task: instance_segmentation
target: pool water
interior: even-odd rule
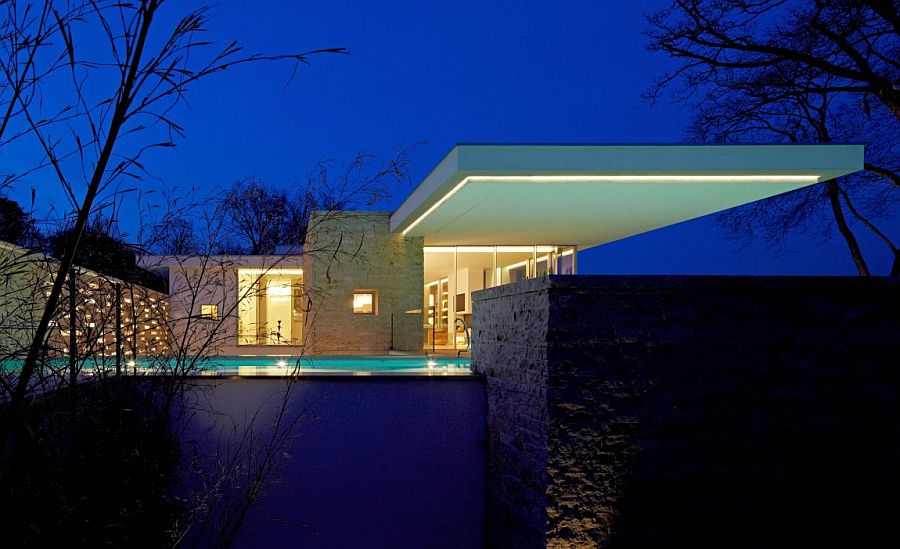
[[[302,357],[280,356],[211,356],[198,361],[197,366],[192,368],[191,375],[214,376],[358,375],[430,375],[441,376],[470,374],[470,359],[445,356],[306,356]],[[155,373],[170,372],[178,365],[171,359],[148,357],[138,357],[137,362],[127,359],[120,365],[125,374],[151,375]],[[108,357],[97,361],[89,360],[81,366],[80,373],[90,376],[96,373],[98,368],[111,372],[115,370],[115,360]],[[63,374],[67,372],[68,360],[64,358],[54,358],[47,361],[46,366]],[[3,361],[1,370],[12,373],[22,367],[22,360],[14,361]]]
[[[325,375],[329,374],[358,375],[470,375],[470,359],[442,356],[311,356],[307,357],[271,356],[221,356],[210,358],[204,365],[203,370],[206,375],[270,376],[275,375]]]

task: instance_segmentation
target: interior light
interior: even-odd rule
[[[431,359],[429,359],[426,364],[430,368],[434,368],[437,364],[437,362]]]
[[[240,268],[238,271],[239,275],[269,275],[273,276],[286,275],[303,275],[303,269],[278,268],[265,269],[257,268]]]
[[[426,253],[451,253],[457,251],[457,248],[453,246],[425,246],[422,250]]]
[[[491,246],[457,246],[457,252],[462,253],[493,253],[495,247]]]
[[[534,250],[534,246],[497,246],[497,253],[532,253]]]
[[[278,360],[276,364],[280,367],[285,367],[287,364],[288,363],[284,360]]]
[[[371,306],[373,301],[372,299],[373,297],[371,293],[355,293],[353,299],[353,306],[354,310],[366,308]]]

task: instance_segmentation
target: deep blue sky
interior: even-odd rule
[[[216,7],[210,39],[238,39],[249,51],[292,52],[325,47],[346,47],[351,55],[317,57],[286,86],[290,65],[258,65],[219,75],[191,88],[188,107],[176,113],[188,136],[176,148],[149,155],[148,168],[168,187],[211,189],[252,173],[274,184],[291,185],[321,158],[347,162],[360,150],[383,156],[417,143],[412,156],[412,185],[417,184],[457,142],[664,143],[681,141],[689,113],[668,101],[650,105],[640,96],[670,60],[645,50],[644,14],[667,3],[657,0],[635,2],[441,1],[346,2],[334,1],[224,2]],[[759,242],[744,250],[728,239],[725,231],[711,216],[590,250],[581,255],[579,266],[582,273],[854,274],[844,243],[835,237],[823,242],[819,236],[793,235],[775,250]],[[874,272],[885,272],[889,260],[882,247],[860,231]],[[29,185],[38,186],[39,202],[57,199],[52,188],[33,181],[21,185],[15,196],[25,202]],[[402,189],[384,209],[396,208],[412,187]],[[181,2],[172,2],[168,10],[179,11]]]

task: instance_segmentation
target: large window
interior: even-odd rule
[[[502,284],[514,283],[526,279],[557,274],[575,274],[575,247],[550,245],[482,246],[466,246],[424,247],[424,270],[423,321],[425,348],[464,348],[469,346],[473,309],[472,297],[475,292]]]
[[[243,345],[292,345],[300,344],[302,340],[303,305],[302,292],[302,269],[238,269],[238,344]]]

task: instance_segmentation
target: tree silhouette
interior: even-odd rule
[[[755,141],[795,143],[826,142],[862,142],[867,145],[865,173],[849,176],[734,210],[721,218],[737,237],[751,238],[757,226],[771,243],[781,240],[790,229],[809,227],[811,221],[831,219],[844,239],[860,276],[872,272],[848,218],[870,231],[893,253],[892,275],[900,275],[900,253],[888,231],[878,226],[882,219],[895,219],[900,181],[900,21],[896,2],[889,0],[676,0],[667,8],[650,15],[650,49],[667,54],[676,61],[675,69],[662,75],[647,95],[653,100],[674,87],[676,98],[691,106],[697,115],[688,130],[690,139],[725,143]]]

